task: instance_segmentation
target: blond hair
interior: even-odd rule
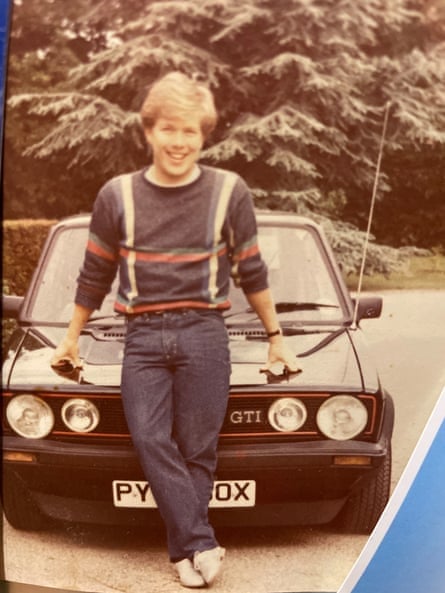
[[[197,112],[201,114],[201,130],[205,138],[209,135],[216,125],[217,119],[217,114],[212,93],[206,86],[180,72],[171,72],[158,80],[152,85],[143,103],[140,113],[144,129],[151,129],[159,117],[180,113],[186,116],[191,112]]]

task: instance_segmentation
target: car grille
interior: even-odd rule
[[[281,392],[256,393],[252,392],[234,392],[230,394],[226,416],[220,434],[220,442],[273,442],[315,440],[325,438],[317,429],[316,420],[317,409],[332,393],[306,393],[300,394]],[[123,410],[120,394],[83,394],[39,393],[38,395],[51,406],[56,420],[54,428],[49,438],[67,441],[79,440],[112,441],[122,443],[131,441]],[[268,421],[268,408],[279,397],[298,397],[305,405],[307,412],[307,418],[303,426],[297,431],[289,433],[277,432]],[[100,413],[100,421],[96,429],[89,433],[75,433],[67,429],[62,420],[61,414],[62,406],[71,397],[82,397],[95,403]],[[375,439],[381,412],[379,405],[380,400],[371,395],[357,395],[368,410],[368,423],[361,435],[356,439],[368,441]],[[4,434],[12,433],[4,416]],[[7,398],[14,394],[5,394]]]

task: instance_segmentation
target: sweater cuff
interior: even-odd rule
[[[80,287],[76,293],[74,301],[77,304],[93,310],[100,309],[105,295],[93,294],[88,291],[83,291]]]
[[[240,286],[245,294],[249,294],[259,292],[265,290],[269,288],[269,284],[267,279],[261,278],[262,279],[251,280],[246,282],[241,280]]]

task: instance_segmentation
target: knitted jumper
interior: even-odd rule
[[[113,178],[103,186],[98,195],[94,206],[85,258],[78,280],[75,302],[91,309],[99,309],[119,268],[119,287],[115,305],[116,312],[127,314],[184,307],[218,309],[230,308],[228,297],[230,275],[246,294],[267,288],[267,271],[258,249],[256,223],[251,196],[245,182],[236,174],[200,165],[200,176],[188,185],[177,187],[163,187],[152,184],[145,176],[146,169]]]

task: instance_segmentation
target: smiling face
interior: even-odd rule
[[[146,139],[151,146],[153,155],[153,170],[154,178],[160,185],[180,185],[188,181],[194,171],[196,163],[200,156],[200,152],[204,142],[204,137],[201,127],[201,116],[197,113],[189,113],[185,115],[175,114],[162,115],[156,120],[151,128],[145,130]]]
[[[204,141],[216,126],[217,114],[212,93],[206,86],[180,72],[171,72],[154,83],[151,87],[142,105],[140,115],[146,138],[152,149],[153,155],[153,166],[148,173],[153,182],[163,185],[181,185],[188,182],[196,171],[196,163],[199,158]]]

